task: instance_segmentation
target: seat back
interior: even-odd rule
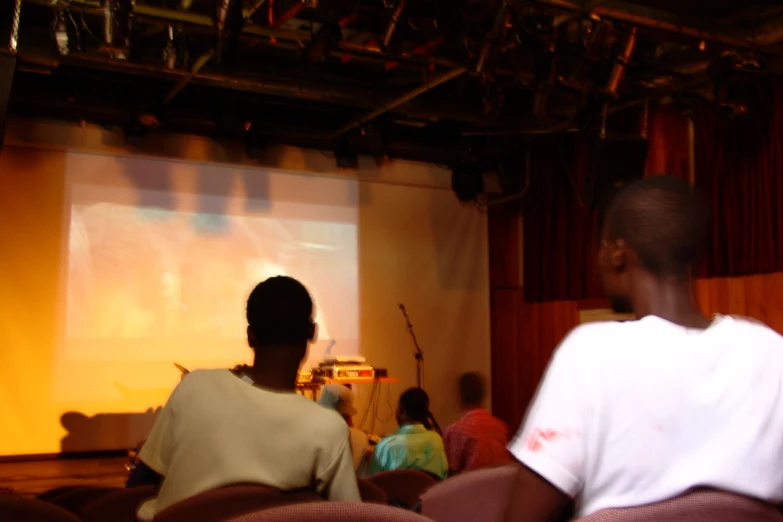
[[[28,498],[17,495],[9,494],[11,495],[0,495],[0,520],[4,521],[45,522],[80,522],[79,517],[62,508],[42,500]]]
[[[155,515],[155,522],[214,522],[227,520],[244,514],[279,505],[295,503],[324,502],[324,498],[311,491],[299,491],[283,492],[275,488],[262,485],[248,484],[242,484],[223,487],[208,491],[184,500],[166,508]]]
[[[346,502],[325,502],[321,503],[298,504],[264,510],[234,519],[230,522],[432,522],[430,519],[404,509],[368,503]]]
[[[136,511],[142,502],[155,496],[156,490],[155,486],[141,486],[141,487],[122,489],[108,493],[84,506],[81,512],[82,522],[137,522]]]
[[[79,485],[71,485],[67,486],[63,486],[52,489],[39,494],[36,497],[37,499],[45,501],[50,501],[55,498],[64,494],[77,490],[87,489],[91,486]]]
[[[728,492],[708,489],[694,490],[676,498],[645,506],[617,509],[606,509],[579,519],[579,522],[656,522],[664,520],[668,522],[783,522],[783,516],[774,506],[749,497]]]
[[[363,502],[365,502],[388,505],[389,501],[388,495],[381,489],[377,486],[366,480],[362,479],[358,479],[358,485],[361,498]]]
[[[95,486],[87,486],[63,491],[59,494],[50,498],[48,502],[63,508],[77,515],[81,516],[82,510],[85,506],[109,493],[118,490],[122,488]]]
[[[438,522],[469,522],[479,520],[483,522],[502,522],[505,517],[513,487],[519,472],[519,465],[514,464],[472,471],[461,474],[437,484],[421,496],[421,514]]]
[[[439,482],[430,474],[422,471],[409,469],[403,469],[384,472],[379,473],[366,478],[366,480],[383,490],[387,495],[390,501],[400,501],[407,506],[412,507],[417,503],[422,494]]]

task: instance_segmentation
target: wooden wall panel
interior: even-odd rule
[[[783,333],[783,273],[768,274],[729,278],[697,279],[695,283],[696,300],[703,312],[708,315],[719,313],[751,317],[766,323],[779,332]]]

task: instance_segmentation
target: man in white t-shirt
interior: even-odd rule
[[[152,520],[155,514],[175,503],[208,490],[236,483],[256,483],[287,490],[310,488],[331,500],[360,501],[346,422],[338,416],[295,392],[296,376],[309,344],[316,336],[312,301],[305,287],[292,278],[280,276],[268,279],[254,289],[247,302],[248,343],[255,353],[254,366],[234,369],[202,370],[191,372],[178,385],[163,409],[139,455],[140,461],[163,477],[157,498],[142,505],[137,513],[140,520]]]
[[[759,322],[729,317],[704,318],[691,300],[690,271],[706,230],[706,209],[688,185],[675,178],[658,176],[629,185],[618,194],[606,212],[598,263],[606,294],[625,311],[633,309],[638,321],[590,323],[574,329],[557,348],[522,428],[509,449],[523,465],[509,511],[509,520],[540,521],[555,519],[573,498],[578,517],[608,508],[622,508],[653,503],[676,497],[695,487],[710,487],[734,492],[777,504],[783,500],[783,337]]]

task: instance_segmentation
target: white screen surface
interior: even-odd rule
[[[160,162],[151,160],[74,155],[80,170],[71,173],[64,335],[56,377],[59,399],[81,401],[114,399],[117,412],[138,401],[150,403],[154,395],[166,396],[177,376],[174,361],[191,369],[207,367],[228,367],[253,360],[246,342],[245,304],[249,293],[258,282],[275,275],[290,275],[307,286],[315,302],[319,336],[302,368],[309,368],[321,360],[327,348],[333,355],[359,353],[357,232],[356,183],[349,180],[306,178],[294,175],[172,163],[167,163],[162,184]],[[90,381],[73,387],[73,378],[98,364],[100,373],[82,377]],[[88,174],[102,171],[100,162],[115,163],[99,177]]]

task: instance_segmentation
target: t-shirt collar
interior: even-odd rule
[[[416,423],[414,424],[410,424],[400,427],[397,433],[400,434],[411,434],[424,433],[428,430],[420,423]]]
[[[482,415],[488,413],[486,409],[482,407],[476,407],[468,410],[464,412],[462,416],[463,418],[476,415]]]

